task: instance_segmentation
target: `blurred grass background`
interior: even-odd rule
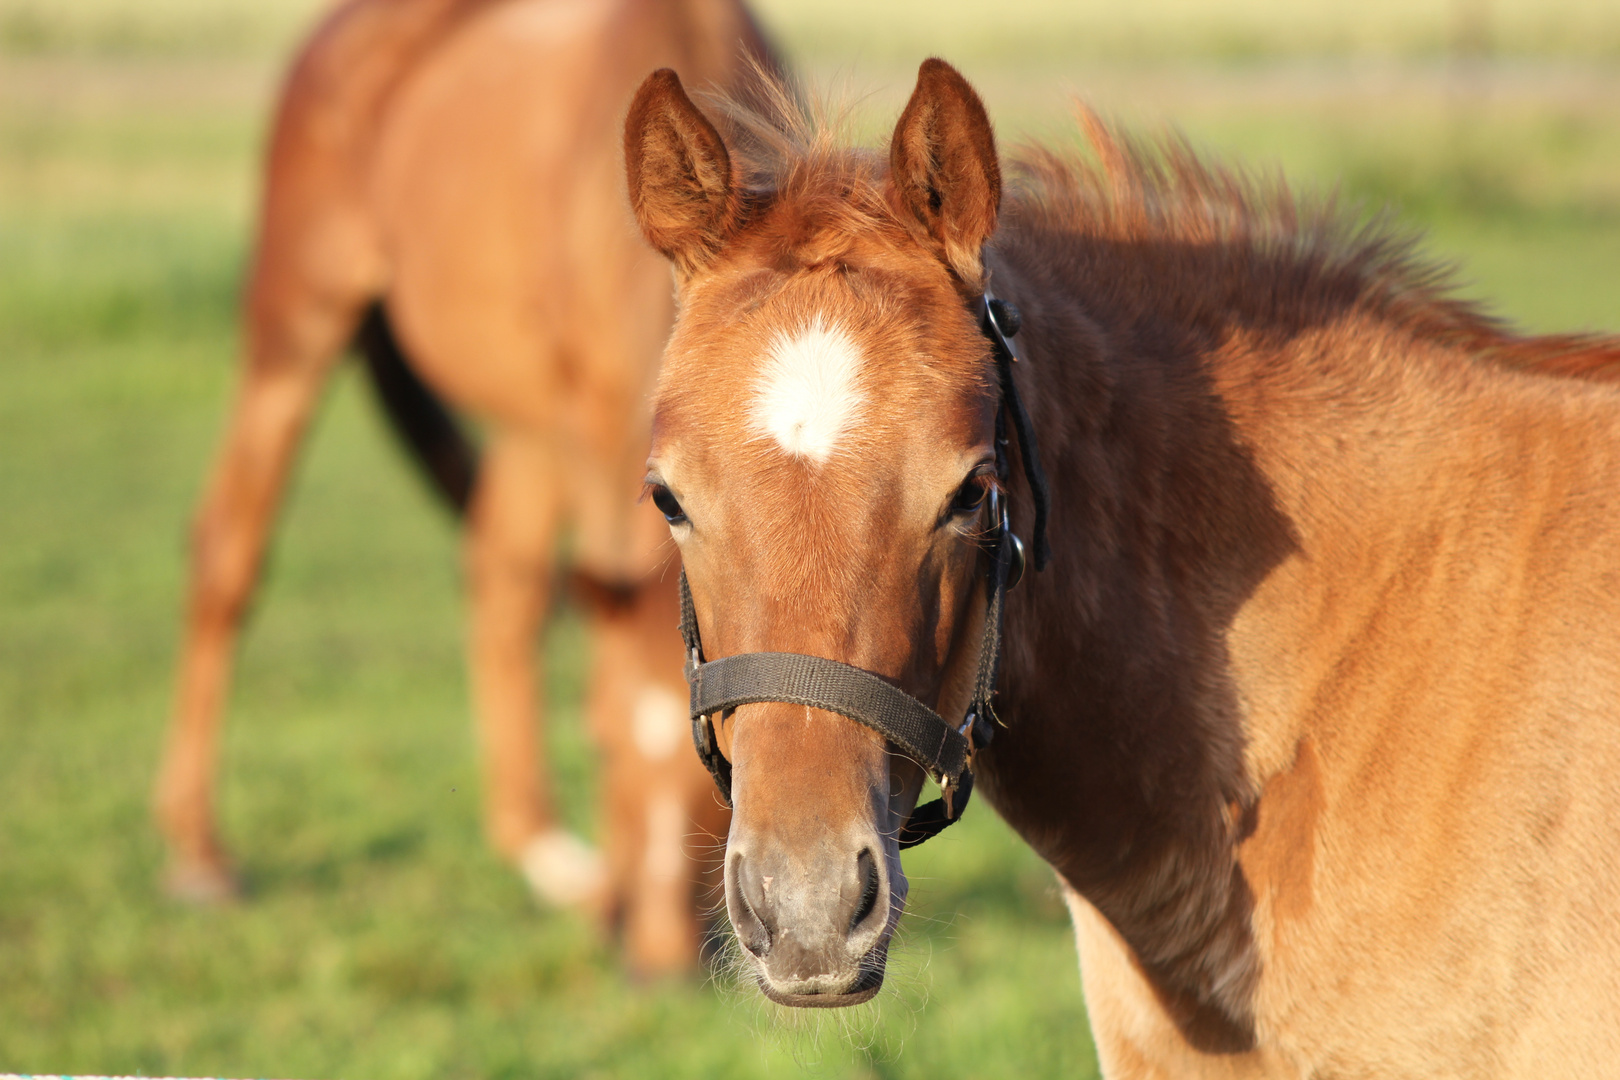
[[[246,905],[202,912],[167,904],[154,891],[161,855],[145,806],[168,706],[182,580],[184,527],[220,426],[233,372],[236,306],[266,111],[286,52],[320,5],[312,0],[0,0],[0,1070],[340,1078],[639,1076],[1085,1076],[1094,1072],[1070,938],[1048,874],[982,805],[949,837],[906,855],[914,906],[893,964],[892,990],[854,1016],[781,1015],[725,982],[636,986],[577,919],[536,910],[519,881],[484,849],[461,654],[462,614],[455,531],[401,463],[352,370],[337,376],[300,468],[243,652],[225,749],[222,821],[252,891]],[[764,18],[800,69],[864,94],[871,132],[886,130],[924,54],[955,60],[983,90],[1004,137],[1070,138],[1070,94],[1152,129],[1175,122],[1212,151],[1397,214],[1430,233],[1430,250],[1457,262],[1467,290],[1532,329],[1620,328],[1620,6],[1609,0],[1102,2],[768,0]],[[567,616],[548,641],[556,755],[573,824],[591,830],[591,753],[581,729],[579,671],[588,643]]]

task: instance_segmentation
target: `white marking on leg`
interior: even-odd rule
[[[641,755],[649,761],[662,761],[672,756],[679,748],[689,730],[688,701],[672,691],[660,685],[648,685],[641,690],[636,699],[632,714],[632,735],[635,746]]]
[[[573,834],[559,828],[536,835],[527,842],[520,855],[520,867],[531,888],[539,898],[554,906],[570,906],[594,901],[606,885],[606,870],[599,852]]]
[[[680,801],[667,792],[656,792],[650,796],[647,809],[644,868],[648,882],[669,882],[678,880],[684,875],[686,862],[683,847],[683,836],[685,829],[685,817]]]
[[[751,426],[759,436],[773,438],[786,452],[822,464],[832,455],[842,434],[858,419],[865,401],[857,376],[864,361],[860,347],[845,329],[818,316],[796,335],[778,334],[767,353],[750,412]]]

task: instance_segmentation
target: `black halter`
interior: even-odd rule
[[[960,818],[972,792],[971,756],[993,739],[995,715],[992,706],[1000,658],[1005,592],[1021,579],[1025,562],[1022,542],[1010,529],[1005,500],[994,489],[987,501],[992,530],[985,538],[991,556],[985,580],[986,600],[985,626],[973,696],[960,725],[951,725],[936,712],[874,673],[825,658],[789,653],[749,653],[706,662],[686,574],[681,572],[681,631],[687,653],[686,677],[690,687],[690,711],[695,747],[729,806],[731,801],[731,766],[718,747],[712,717],[746,704],[772,702],[796,704],[838,713],[878,731],[921,764],[940,787],[942,798],[917,808],[900,830],[897,842],[902,849],[924,842]],[[1006,423],[1010,419],[1035,507],[1033,556],[1037,571],[1044,569],[1049,557],[1046,536],[1048,493],[1031,426],[1011,375],[1016,357],[1009,339],[1017,333],[1021,320],[1016,307],[986,294],[978,310],[981,330],[990,341],[997,364],[1001,397],[996,419],[996,468],[1002,482],[1008,478]]]

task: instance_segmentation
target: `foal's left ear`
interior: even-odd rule
[[[651,73],[637,92],[626,119],[624,146],[629,194],[637,220],[647,240],[673,262],[683,278],[709,262],[741,218],[741,203],[727,148],[715,127],[691,101],[674,71],[666,68]]]
[[[921,232],[941,247],[944,261],[971,289],[982,287],[981,248],[995,230],[1001,192],[1001,182],[992,128],[981,100],[961,74],[942,60],[930,58],[921,65],[915,90],[899,120],[891,141],[890,156],[892,183],[903,213],[917,224]]]

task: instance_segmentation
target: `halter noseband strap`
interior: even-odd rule
[[[992,699],[999,669],[1005,590],[1018,582],[1025,568],[1022,543],[1009,527],[1006,504],[994,489],[989,498],[991,557],[986,579],[985,627],[972,699],[960,725],[952,725],[928,706],[872,672],[825,658],[789,653],[749,653],[705,662],[693,602],[684,569],[680,577],[681,631],[686,650],[693,740],[700,758],[710,771],[727,805],[731,804],[731,766],[718,747],[712,718],[746,704],[780,701],[842,714],[879,732],[923,766],[940,787],[942,798],[917,808],[901,828],[897,842],[902,849],[924,842],[961,817],[972,791],[971,759],[975,750],[989,744],[994,733]],[[1005,479],[1003,416],[1010,416],[1035,505],[1034,552],[1037,571],[1046,565],[1047,490],[1030,423],[1012,379],[1011,364],[1017,359],[1008,339],[1018,332],[1018,309],[987,294],[979,309],[980,324],[996,355],[1002,402],[997,424],[997,472]]]

